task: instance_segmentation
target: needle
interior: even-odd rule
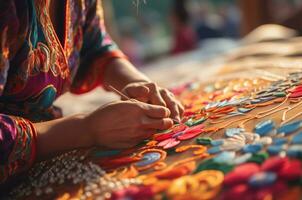
[[[124,98],[133,102],[139,102],[135,99],[132,99],[127,96],[115,88],[113,86],[109,85],[109,88],[113,90],[113,91],[117,93]]]
[[[112,86],[110,84],[108,87],[113,91],[120,95],[122,97],[130,101],[135,102],[140,102],[138,100],[130,98]],[[173,122],[179,124],[181,123],[179,120],[173,119],[172,120]]]

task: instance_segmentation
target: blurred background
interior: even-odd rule
[[[226,66],[230,69],[230,67],[255,65],[254,61],[267,61],[266,65],[271,65],[282,61],[276,61],[275,55],[287,54],[288,58],[302,58],[302,44],[288,39],[302,34],[302,0],[138,0],[102,0],[107,30],[113,39],[133,63],[152,80],[161,86],[169,88],[193,81],[212,81],[217,78],[217,74]],[[83,112],[89,112],[108,102],[119,99],[116,94],[105,91],[100,87],[91,92],[80,96],[67,93],[57,100],[56,105],[63,108],[64,115],[68,115]],[[250,57],[256,58],[251,63]],[[77,101],[77,107],[72,103]],[[265,24],[279,24],[277,25],[263,25]],[[278,44],[272,43],[279,40]],[[288,41],[292,41],[288,47]],[[270,59],[264,56],[272,56]],[[297,61],[289,61],[294,64]]]
[[[196,49],[207,48],[208,41],[213,41],[213,39],[224,39],[222,43],[218,43],[221,48],[227,43],[226,49],[228,49],[230,42],[241,38],[260,25],[270,23],[283,24],[288,23],[289,27],[298,25],[289,21],[296,17],[295,13],[299,12],[302,2],[301,0],[139,0],[103,0],[106,22],[108,31],[119,46],[127,55],[132,62],[139,66],[149,63],[160,58],[179,54]],[[228,43],[224,42],[228,39]]]

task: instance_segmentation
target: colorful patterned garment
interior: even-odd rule
[[[83,93],[89,91],[102,83],[102,74],[104,67],[111,59],[124,57],[105,31],[102,15],[102,8],[97,0],[64,0],[65,18],[62,46],[56,34],[49,15],[49,6],[50,0],[5,0],[0,3],[0,125],[0,183],[12,176],[27,169],[33,162],[35,158],[35,130],[31,122],[50,120],[56,117],[55,110],[52,104],[57,97],[69,90],[74,93]]]

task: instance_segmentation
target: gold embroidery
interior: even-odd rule
[[[51,71],[53,72],[54,76],[58,76],[59,75],[64,79],[66,79],[70,84],[70,71],[69,71],[67,59],[65,53],[66,53],[63,48],[54,30],[49,14],[49,0],[35,0],[35,5],[37,10],[37,14],[41,24],[43,28],[43,30],[47,44],[49,47],[51,54],[51,58],[55,61],[53,65],[50,66]],[[69,0],[67,0],[66,7],[66,13],[65,30],[68,30],[69,30],[70,22],[70,18],[69,7],[70,5]],[[68,37],[68,36],[65,31],[64,41],[66,41],[66,37]]]

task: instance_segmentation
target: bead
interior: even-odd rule
[[[135,163],[135,166],[141,167],[144,166],[149,165],[153,163],[158,161],[161,157],[161,154],[157,152],[149,152],[144,154],[142,159],[141,160],[141,161]]]
[[[79,199],[87,199],[87,196],[93,196],[97,195],[94,192],[100,193],[101,192],[95,189],[100,187],[103,198],[108,193],[110,197],[111,192],[119,187],[125,187],[131,184],[141,184],[140,180],[123,179],[123,181],[119,181],[117,178],[109,177],[104,178],[105,172],[97,165],[91,162],[86,162],[82,163],[81,155],[79,155],[77,151],[73,151],[66,153],[52,159],[50,169],[48,166],[48,162],[43,162],[39,164],[35,167],[29,171],[29,176],[28,181],[22,183],[20,186],[24,192],[18,192],[17,191],[18,195],[16,195],[16,190],[12,190],[12,195],[21,197],[28,194],[32,191],[36,196],[40,196],[43,194],[49,194],[53,193],[52,184],[63,184],[67,179],[69,183],[79,184],[78,183],[83,184],[84,191],[79,197]]]
[[[302,123],[302,121],[297,121],[292,123],[286,124],[277,129],[277,132],[278,134],[283,133],[286,135],[292,133],[296,131],[301,127]]]
[[[236,140],[236,141],[245,143],[246,138],[245,137],[243,134],[237,134],[239,135],[235,135],[231,137],[226,139],[227,140]]]
[[[186,121],[185,124],[185,125],[189,127],[193,126],[193,119],[190,119]]]
[[[259,153],[253,154],[251,158],[250,159],[249,158],[247,162],[254,162],[260,164],[266,160],[269,156],[266,152],[261,152]]]
[[[267,148],[267,152],[271,155],[277,155],[283,151],[284,150],[286,149],[281,145],[272,145]]]
[[[262,122],[261,122],[256,125],[254,131],[261,136],[267,135],[270,132],[274,129],[275,125],[275,123],[271,120],[267,120]]]
[[[178,132],[173,134],[172,136],[173,138],[177,138],[177,137],[182,135],[186,132],[184,131],[180,132]]]
[[[256,104],[261,102],[261,100],[259,99],[252,99],[251,102],[252,104]]]
[[[292,140],[291,141],[292,144],[302,144],[302,132],[299,133],[293,136]]]
[[[264,187],[270,185],[271,185],[276,181],[277,177],[277,175],[275,173],[271,172],[261,172],[254,174],[249,180],[248,182],[250,186],[255,187]]]
[[[251,141],[255,142],[259,140],[260,139],[260,135],[256,133],[255,133],[251,135],[253,136],[253,137]]]
[[[289,157],[301,158],[302,156],[302,145],[291,145],[293,146],[289,146],[287,150],[287,152],[286,152]]]
[[[265,161],[264,162],[261,166],[261,170],[263,171],[278,172],[283,166],[287,165],[288,161],[289,161],[288,158],[284,158],[277,156],[273,156],[275,157],[271,157]]]
[[[259,135],[255,133],[243,132],[245,133],[242,133],[240,134],[244,136],[246,141],[244,142],[248,143],[252,143],[260,139],[260,135]]]
[[[260,102],[263,103],[270,101],[276,98],[275,96],[271,96],[267,97],[262,97],[260,98]]]
[[[246,144],[240,141],[229,140],[225,140],[223,144],[223,145],[220,146],[221,150],[228,151],[237,151],[241,149],[242,149],[242,147]]]
[[[255,108],[238,108],[238,112],[245,113],[247,113],[254,109]]]
[[[225,134],[227,137],[231,137],[235,135],[237,135],[244,131],[246,131],[242,128],[228,128],[227,130],[226,128]]]
[[[271,97],[273,94],[272,92],[268,92],[260,95],[257,95],[256,99],[257,97],[259,99],[260,97],[260,99],[263,98]]]
[[[172,138],[171,137],[176,133],[171,132],[167,133],[159,134],[155,135],[153,139],[159,142]]]
[[[258,144],[265,145],[269,145],[272,144],[272,138],[267,136],[263,137],[260,138],[260,139],[255,142]]]
[[[215,154],[221,152],[221,150],[220,146],[215,146],[213,147],[209,149],[208,148],[208,153],[211,154]]]
[[[180,142],[180,141],[174,138],[169,138],[171,139],[167,139],[163,141],[162,141],[156,145],[160,147],[161,147],[165,149],[169,149],[174,147],[178,145]]]
[[[203,117],[197,120],[193,121],[192,126],[195,126],[200,124],[204,122],[204,120],[205,122],[207,118]]]
[[[174,139],[170,139],[168,143],[162,148],[164,149],[170,149],[176,147],[180,142],[180,141],[173,138]]]
[[[160,161],[164,160],[166,158],[167,154],[166,152],[160,149],[145,149],[137,154],[138,157],[141,157],[141,160],[135,163],[134,165],[136,169],[140,171],[145,170],[146,170],[155,166],[160,163]]]
[[[247,162],[252,156],[252,154],[250,153],[246,153],[237,157],[232,161],[231,161],[232,163],[237,165]]]
[[[181,135],[177,137],[177,139],[182,140],[188,140],[193,138],[197,136],[203,132],[204,125],[201,124],[201,125],[196,126],[189,128],[184,131],[184,134]]]
[[[209,159],[205,161],[200,163],[194,172],[195,173],[197,173],[204,170],[210,170],[208,169],[214,170],[218,170],[226,174],[227,173],[231,171],[232,171],[234,166],[232,164],[222,163],[218,163],[213,160],[213,159]]]
[[[224,142],[224,140],[222,139],[218,139],[220,140],[212,140],[211,143],[212,146],[219,146],[223,144]]]
[[[302,96],[302,91],[298,91],[296,92],[292,92],[289,96],[289,98],[297,98]]]
[[[197,144],[204,145],[210,145],[212,140],[210,137],[204,137],[200,138],[197,138],[196,140]]]
[[[228,163],[234,159],[236,155],[237,154],[233,151],[225,151],[221,153],[217,155],[215,155],[217,156],[213,158],[214,161],[218,163]]]
[[[285,97],[286,95],[286,93],[284,92],[274,92],[273,95],[277,97]]]
[[[180,125],[175,125],[172,129],[173,132],[176,133],[184,131],[187,129],[187,126],[183,124],[178,124]]]
[[[294,159],[296,160],[287,160],[287,162],[279,169],[277,173],[278,173],[278,177],[279,177],[284,180],[290,181],[299,180],[301,178],[302,170],[302,165],[300,160]]]
[[[287,143],[287,138],[274,138],[273,141],[273,145],[282,145]]]
[[[256,153],[260,151],[262,149],[263,145],[261,144],[248,144],[246,145],[242,148],[243,152],[248,153]]]
[[[224,180],[224,184],[228,186],[230,186],[242,183],[246,183],[252,175],[259,172],[260,171],[260,167],[257,164],[253,163],[246,163],[235,167],[235,169],[226,175]]]

